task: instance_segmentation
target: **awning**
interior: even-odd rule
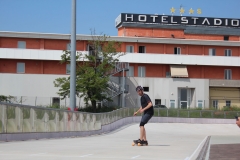
[[[171,77],[188,77],[188,74],[187,67],[183,65],[171,65],[170,68],[171,73]]]

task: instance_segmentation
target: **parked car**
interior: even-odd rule
[[[164,105],[159,104],[152,106],[155,108],[159,108],[166,109],[168,108]]]

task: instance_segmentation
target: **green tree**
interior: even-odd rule
[[[15,97],[8,95],[10,96],[0,95],[0,102],[11,102],[11,100]]]
[[[89,49],[89,54],[85,54],[81,52],[78,52],[76,58],[76,95],[79,97],[83,97],[85,103],[87,107],[90,100],[92,108],[96,113],[96,105],[97,101],[101,101],[105,99],[105,100],[112,101],[107,96],[108,84],[109,78],[112,72],[110,72],[114,69],[115,63],[119,61],[118,58],[123,54],[117,51],[121,48],[121,43],[115,41],[109,40],[109,36],[104,35],[100,36],[92,36],[92,40],[88,42],[90,46]],[[62,99],[66,98],[70,92],[70,77],[66,78],[57,78],[54,82],[55,87],[60,87],[58,94],[60,95]],[[61,57],[61,63],[70,63],[70,51],[64,51],[64,53]]]

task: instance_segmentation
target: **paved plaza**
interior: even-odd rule
[[[85,160],[101,160],[116,159],[123,160],[128,159],[151,160],[188,160],[194,157],[206,137],[211,135],[210,146],[213,146],[219,144],[240,144],[240,129],[234,124],[201,124],[167,123],[148,123],[146,127],[149,146],[131,146],[133,139],[139,138],[139,129],[138,124],[132,124],[121,128],[113,132],[100,135],[96,135],[88,137],[77,137],[57,139],[52,139],[34,140],[15,142],[0,142],[0,160],[25,160],[29,159],[40,160],[55,160],[53,159],[62,160],[80,159]],[[215,147],[215,153],[218,148]]]

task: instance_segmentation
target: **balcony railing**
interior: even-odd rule
[[[219,79],[210,79],[209,82],[209,86],[212,87],[240,87],[240,80],[233,80]]]

